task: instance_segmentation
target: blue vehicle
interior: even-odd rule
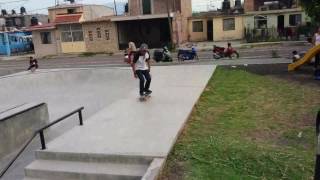
[[[192,60],[196,59],[199,60],[196,49],[195,48],[195,47],[190,48],[192,49],[179,49],[178,52],[178,59],[179,61]]]
[[[0,33],[0,55],[7,55],[24,53],[31,52],[35,49],[33,49],[32,37],[31,32],[3,32],[5,33]]]

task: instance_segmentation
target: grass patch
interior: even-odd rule
[[[285,81],[249,73],[243,70],[227,69],[219,67],[210,81],[195,108],[186,126],[169,157],[163,173],[160,179],[191,179],[200,180],[228,179],[232,180],[243,179],[310,179],[313,175],[315,152],[315,135],[314,124],[316,112],[320,106],[320,90],[312,87],[304,87]]]

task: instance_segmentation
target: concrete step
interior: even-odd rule
[[[98,163],[115,163],[136,164],[143,164],[150,165],[154,158],[155,157],[139,156],[117,155],[97,154],[77,153],[58,152],[44,151],[39,150],[35,152],[36,159],[45,160],[69,161],[87,162]]]
[[[36,160],[25,168],[25,174],[27,178],[35,178],[55,180],[102,180],[137,180],[142,178],[148,169],[148,165],[133,164],[113,163],[100,163],[68,161],[42,160]]]

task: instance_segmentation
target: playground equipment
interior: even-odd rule
[[[315,58],[316,54],[320,53],[320,45],[318,45],[312,48],[299,60],[291,64],[289,64],[288,69],[288,71],[292,71],[305,64],[311,61],[314,56]]]

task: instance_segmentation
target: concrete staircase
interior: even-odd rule
[[[25,168],[25,180],[40,180],[38,179],[47,180],[134,180],[143,179],[148,170],[149,166],[152,164],[153,158],[126,156],[101,155],[91,154],[58,153],[46,151],[36,151],[36,160]]]

